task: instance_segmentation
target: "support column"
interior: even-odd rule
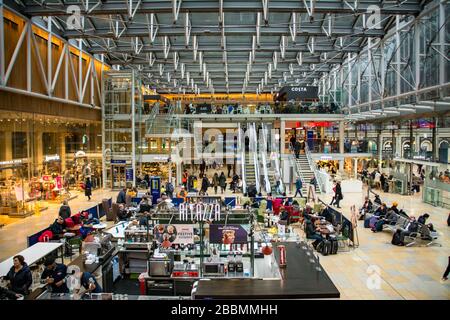
[[[182,182],[182,163],[181,161],[177,161],[176,164],[176,185],[180,185]]]
[[[37,175],[42,174],[43,166],[43,135],[42,137],[43,133],[40,129],[36,132],[35,139],[35,167],[37,171]]]
[[[357,179],[357,170],[358,162],[358,158],[355,157],[354,160],[354,178]]]
[[[381,166],[382,159],[382,136],[381,134],[382,130],[380,129],[378,133],[377,145],[378,159],[378,169],[381,173],[382,165]]]
[[[4,136],[5,156],[5,161],[8,161],[13,160],[13,153],[12,136],[12,131],[10,128],[7,132],[6,130]],[[12,175],[12,170],[10,169],[6,170],[5,171],[5,175],[8,176]]]
[[[344,152],[344,121],[340,121],[339,124],[339,153],[343,154]]]
[[[60,150],[59,155],[60,153],[61,167],[61,173],[65,173],[64,172],[66,168],[66,151],[65,138],[65,134],[63,131],[59,137]]]
[[[280,122],[280,154],[284,154],[285,152],[285,122],[286,121],[282,120]],[[306,138],[305,136],[305,140],[306,142]]]
[[[437,122],[435,116],[433,119],[432,135],[431,140],[432,138],[432,156],[431,161],[436,162],[437,146]]]

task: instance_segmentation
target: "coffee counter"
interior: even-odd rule
[[[320,299],[339,298],[340,294],[338,290],[321,266],[311,262],[306,250],[301,245],[291,242],[287,243],[278,243],[286,246],[287,265],[286,268],[280,270],[282,276],[282,280],[242,279],[221,279],[201,280],[198,284],[195,299],[299,299]],[[277,261],[279,257],[278,251],[274,250]],[[319,272],[316,267],[321,267]]]

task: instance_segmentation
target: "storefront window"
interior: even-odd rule
[[[14,159],[18,159],[27,158],[27,145],[26,132],[13,132],[12,135],[12,158]]]
[[[43,150],[43,155],[46,155],[57,154],[59,150],[57,140],[57,134],[55,133],[44,132],[42,136]]]

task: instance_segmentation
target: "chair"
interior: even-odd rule
[[[421,245],[425,243],[425,246],[429,246],[436,245],[440,247],[443,245],[435,241],[438,239],[438,233],[436,232],[431,232],[428,226],[424,225],[419,225],[418,231],[417,232],[413,232],[408,235],[405,235],[405,240],[407,248],[408,247],[416,245],[416,244]]]
[[[341,227],[340,224],[337,228],[337,232],[336,239],[338,242],[338,246],[340,249],[344,249],[343,251],[347,252],[350,251],[349,240],[350,230],[350,226],[346,224],[344,227]]]

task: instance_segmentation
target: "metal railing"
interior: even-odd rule
[[[246,193],[247,189],[246,183],[245,164],[245,147],[242,146],[245,145],[244,139],[245,139],[243,135],[242,134],[241,125],[239,122],[238,135],[238,149],[237,153],[240,154],[241,171],[242,189],[243,193]]]
[[[315,178],[317,182],[317,184],[319,188],[319,192],[322,193],[325,188],[324,182],[323,182],[321,177],[317,174],[318,170],[316,163],[312,160],[311,154],[309,148],[308,143],[305,143],[305,149],[304,147],[305,152],[309,165],[313,172]]]
[[[267,129],[265,125],[263,123],[262,128],[262,145],[260,145],[260,152],[262,161],[264,178],[265,182],[265,189],[266,193],[270,193],[271,192],[271,188],[270,181],[268,176],[267,155]]]
[[[255,174],[255,182],[257,191],[260,192],[261,189],[260,184],[260,173],[258,160],[257,145],[257,138],[255,126],[255,122],[250,125],[250,136],[250,147],[249,151],[253,154],[253,158]]]
[[[159,104],[155,104],[152,109],[149,115],[148,119],[145,120],[146,132],[150,134],[154,124],[155,119],[157,114],[159,114]]]

